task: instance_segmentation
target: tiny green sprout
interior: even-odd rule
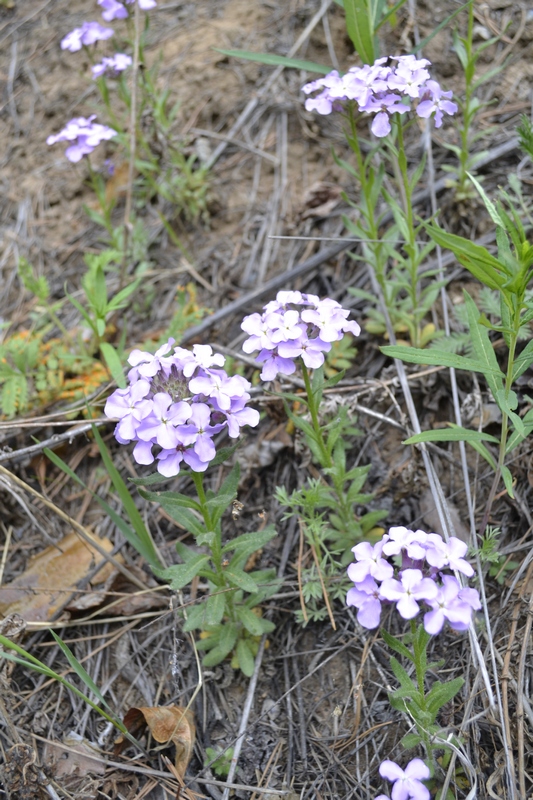
[[[515,561],[509,560],[502,554],[498,552],[499,540],[501,533],[501,528],[494,526],[487,526],[484,536],[481,541],[481,546],[476,552],[480,559],[481,563],[489,565],[489,576],[495,578],[500,585],[504,583],[507,574],[518,567],[519,563]]]
[[[231,767],[231,763],[234,753],[234,748],[232,747],[225,749],[225,750],[219,747],[215,748],[207,747],[205,753],[205,767],[209,766],[219,777],[226,777],[229,773]]]
[[[525,115],[522,114],[520,124],[517,129],[517,131],[519,138],[519,145],[525,155],[529,155],[529,157],[533,159],[533,122]]]

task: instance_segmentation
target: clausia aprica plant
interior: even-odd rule
[[[98,1],[104,22],[124,21],[128,32],[113,55],[95,57],[96,44],[115,39],[115,29],[87,21],[63,37],[60,48],[74,54],[85,49],[107,113],[109,126],[93,115],[72,118],[47,144],[66,143],[65,157],[73,164],[85,162],[101,209],[89,216],[106,229],[111,249],[90,260],[83,283],[88,307],[72,300],[94,333],[94,342],[119,387],[106,400],[105,415],[116,422],[115,439],[122,445],[133,445],[133,457],[138,465],[156,467],[153,475],[135,480],[143,497],[157,504],[194,538],[194,546],[176,542],[180,563],[163,569],[155,558],[150,562],[154,573],[178,592],[196,579],[202,599],[184,613],[184,631],[201,631],[197,649],[204,651],[203,664],[209,668],[230,657],[234,667],[251,677],[261,637],[275,630],[261,608],[280,586],[273,569],[249,568],[249,560],[277,535],[273,526],[231,537],[231,510],[237,498],[240,476],[238,449],[243,428],[256,428],[261,414],[251,406],[251,383],[228,370],[224,357],[201,343],[185,350],[171,338],[153,353],[133,349],[126,380],[119,355],[105,340],[107,316],[125,306],[138,283],[132,283],[108,301],[105,270],[127,259],[127,230],[135,227],[134,214],[117,228],[112,218],[115,200],[108,198],[103,170],[90,161],[94,150],[108,141],[122,148],[141,177],[134,187],[138,203],[156,196],[174,203],[190,220],[206,216],[206,174],[183,155],[183,143],[171,143],[170,134],[177,110],[157,88],[155,71],[139,70],[131,87],[126,79],[135,63],[143,62],[143,40],[133,18],[156,7],[155,0]],[[406,444],[467,440],[495,471],[484,520],[485,524],[501,479],[511,497],[514,489],[507,456],[533,431],[533,407],[521,414],[514,384],[533,363],[532,341],[520,353],[516,345],[533,318],[530,283],[533,273],[533,250],[513,199],[504,192],[495,204],[468,170],[477,163],[468,155],[476,104],[471,4],[468,38],[455,41],[468,79],[461,147],[449,148],[459,156],[458,191],[468,198],[471,185],[482,199],[496,229],[497,254],[416,217],[413,197],[425,170],[425,157],[410,173],[404,135],[413,124],[442,126],[460,107],[431,75],[429,60],[412,55],[376,57],[374,29],[359,41],[348,12],[347,29],[364,62],[343,74],[336,70],[303,86],[306,110],[321,115],[339,114],[354,163],[335,157],[359,188],[356,215],[344,224],[361,242],[356,258],[371,268],[376,292],[353,291],[369,302],[367,331],[385,334],[405,337],[407,343],[381,348],[385,354],[415,364],[452,367],[482,374],[502,415],[500,437],[454,425],[411,437]],[[434,676],[443,664],[428,661],[428,648],[447,625],[459,635],[470,629],[481,604],[465,542],[395,525],[376,542],[383,530],[376,527],[386,511],[360,512],[373,497],[362,492],[369,466],[350,466],[350,450],[358,433],[351,416],[340,402],[333,409],[324,401],[344,377],[344,371],[326,378],[326,360],[334,343],[360,335],[360,325],[338,301],[288,289],[242,321],[245,354],[254,354],[267,389],[283,399],[290,422],[298,429],[320,473],[292,492],[278,486],[276,496],[286,518],[296,518],[314,561],[299,575],[302,623],[329,617],[335,627],[332,601],[344,597],[363,629],[378,629],[385,609],[393,606],[409,629],[400,637],[381,629],[382,638],[394,653],[389,662],[399,687],[388,692],[392,707],[405,715],[410,729],[400,744],[424,751],[425,759],[413,758],[404,767],[386,758],[379,767],[379,775],[390,783],[390,800],[430,800],[438,770],[437,753],[446,748],[446,735],[437,720],[440,710],[462,690],[463,678],[441,681]],[[441,333],[427,318],[445,281],[424,263],[436,245],[450,250],[475,279],[499,297],[500,317],[488,319],[466,292],[465,305],[472,345],[468,358],[437,347]],[[133,139],[111,96],[113,90],[128,113],[139,93]],[[153,486],[178,477],[193,484],[195,493],[152,490]],[[503,371],[494,351],[491,332],[504,339],[507,366]],[[217,489],[207,470],[227,462],[233,464]],[[155,126],[148,133],[137,124],[145,108],[150,107]],[[369,119],[370,142],[360,134]],[[107,159],[103,166],[111,174],[116,165]],[[161,148],[168,167],[161,173]],[[172,176],[181,169],[181,184]]]

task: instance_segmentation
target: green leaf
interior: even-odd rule
[[[464,291],[464,295],[468,318],[469,328],[473,349],[478,361],[483,365],[482,371],[486,379],[494,398],[498,403],[497,396],[499,392],[503,387],[504,375],[500,371],[498,363],[489,335],[487,328],[479,322],[480,318],[480,313],[475,303],[468,292]]]
[[[213,48],[219,53],[232,57],[239,58],[273,66],[280,66],[289,67],[319,73],[324,75],[331,72],[331,67],[314,63],[306,60],[296,59],[274,54],[266,53],[257,53],[249,51],[236,49],[230,50],[218,48]]]
[[[139,492],[142,497],[148,500],[159,503],[166,509],[171,506],[196,509],[199,513],[202,510],[200,504],[189,496],[176,492],[160,492],[146,491],[140,488]]]
[[[467,172],[469,178],[478,192],[494,224],[503,229],[504,225],[495,205],[486,194],[482,186],[476,178],[471,173]]]
[[[513,484],[513,480],[512,475],[508,467],[502,464],[501,468],[501,472],[505,487],[510,497],[514,499]]]
[[[240,639],[237,645],[236,654],[240,669],[247,677],[251,677],[253,675],[255,667],[255,658],[246,640]]]
[[[232,446],[228,447],[223,447],[218,450],[216,455],[214,459],[210,462],[209,466],[212,467],[217,466],[223,463],[231,458],[239,446],[242,441],[242,436],[241,441]]]
[[[480,372],[484,372],[486,368],[480,361],[434,348],[426,350],[397,345],[393,346],[388,345],[380,348],[383,353],[392,358],[397,358],[408,363],[412,363],[435,366],[442,366],[469,371]],[[497,373],[502,374],[498,368]]]
[[[205,604],[206,608],[205,616],[207,625],[218,625],[223,619],[226,603],[226,593],[221,591],[211,594]]]
[[[459,677],[445,683],[437,682],[433,685],[430,691],[426,696],[427,707],[429,712],[435,717],[439,710],[457,694],[465,683],[464,679]]]
[[[533,362],[533,340],[532,338],[518,356],[515,357],[512,373],[512,381],[513,383],[530,367]]]
[[[81,663],[77,660],[72,652],[69,648],[52,629],[50,631],[53,637],[67,659],[68,662],[73,670],[98,700],[101,703],[111,711],[111,709],[98,687],[84,668]]]
[[[399,654],[407,658],[408,660],[413,661],[413,656],[409,649],[398,639],[389,633],[385,629],[381,629],[380,633],[383,639],[390,648]]]
[[[214,666],[224,660],[235,646],[238,636],[238,628],[236,624],[228,622],[221,626],[221,630],[219,635],[217,644],[203,659],[204,666]]]
[[[237,616],[249,633],[255,636],[259,636],[265,633],[270,632],[275,629],[275,625],[271,622],[260,617],[253,613],[250,609],[245,606],[238,606],[235,610]]]
[[[163,580],[168,582],[173,590],[178,590],[189,584],[210,560],[210,556],[206,554],[198,554],[192,558],[185,564],[175,565],[165,569],[154,569],[155,574]]]
[[[408,733],[400,740],[400,744],[407,750],[418,746],[423,740],[419,734],[415,733]]]
[[[495,399],[501,411],[507,415],[513,424],[515,428],[522,436],[526,437],[526,431],[523,420],[520,417],[514,410],[518,405],[518,399],[516,393],[511,390],[506,394],[505,389],[501,388],[497,393]]]
[[[133,498],[120,474],[114,465],[108,450],[101,436],[97,427],[93,424],[92,432],[97,444],[102,460],[111,479],[114,487],[119,496],[125,511],[138,538],[143,548],[139,551],[152,567],[160,565],[160,561],[150,533],[146,527],[142,517],[134,502]]]
[[[175,476],[168,477],[164,476],[157,472],[153,474],[142,478],[129,478],[130,482],[137,486],[149,486],[166,483],[174,480]]]
[[[408,696],[414,698],[419,696],[419,692],[413,681],[397,659],[393,656],[390,656],[390,662],[391,668],[400,685],[402,690],[409,693]]]
[[[506,266],[488,252],[485,248],[457,235],[447,233],[436,226],[428,223],[422,223],[433,240],[442,247],[451,250],[463,266],[467,269],[483,284],[492,289],[499,290],[504,284],[507,277],[513,277]]]
[[[448,429],[441,429],[424,431],[414,435],[403,441],[403,444],[411,445],[426,442],[464,441],[471,442],[487,441],[499,443],[499,440],[494,436],[483,432],[465,428],[455,425]]]
[[[233,551],[240,559],[244,556],[261,549],[277,535],[274,525],[270,525],[264,531],[246,533],[236,537],[223,546],[221,552],[224,554]]]
[[[225,576],[230,585],[234,586],[247,592],[254,593],[258,591],[258,587],[256,581],[247,573],[232,564],[236,559],[235,555],[230,564],[225,570]]]
[[[100,342],[100,350],[111,375],[119,387],[123,389],[126,388],[127,382],[124,373],[123,367],[119,356],[115,348],[110,344],[106,342]]]
[[[344,0],[344,5],[346,16],[346,29],[349,36],[356,51],[364,64],[372,65],[375,60],[375,47],[373,25],[373,18],[366,0]]]
[[[151,566],[160,564],[152,542],[150,537],[149,543],[139,536],[135,530],[129,526],[113,508],[96,493],[87,487],[84,483],[58,455],[47,448],[43,448],[43,452],[49,459],[53,463],[78,484],[91,493],[92,497],[96,500],[112,521],[123,534],[127,540],[137,552],[141,554]]]

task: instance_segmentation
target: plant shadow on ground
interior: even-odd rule
[[[273,68],[234,61],[214,51],[214,46],[286,53],[319,8],[317,2],[276,3],[256,0],[164,4],[153,18],[148,40],[148,59],[162,58],[161,80],[180,98],[179,123],[188,136],[188,153],[209,158],[223,141],[226,145],[213,165],[208,224],[196,225],[178,218],[171,220],[184,250],[173,243],[157,211],[173,216],[169,205],[148,204],[142,215],[150,264],[135,301],[114,324],[132,346],[161,337],[174,313],[179,292],[192,283],[197,305],[216,311],[243,297],[242,314],[258,310],[263,301],[245,299],[253,289],[335,243],[345,230],[340,213],[351,213],[337,188],[357,198],[329,150],[346,157],[342,130],[332,117],[318,118],[303,111],[300,72],[285,70],[272,87],[263,91]],[[274,495],[278,485],[294,490],[315,467],[278,400],[263,397],[264,418],[241,452],[240,513],[224,519],[225,538],[275,523],[279,535],[260,552],[253,569],[274,568],[284,583],[262,612],[278,625],[264,652],[235,783],[304,798],[367,798],[379,793],[378,763],[385,757],[400,757],[401,719],[388,705],[387,690],[394,680],[380,635],[361,630],[352,611],[335,602],[336,631],[326,619],[301,628],[294,619],[299,608],[298,569],[312,562],[293,520],[285,523]],[[96,577],[92,561],[75,593],[57,585],[25,590],[55,598],[54,625],[121,717],[132,707],[187,704],[198,686],[197,660],[176,606],[202,602],[204,587],[198,581],[174,598],[161,590],[87,489],[82,491],[38,452],[10,455],[64,431],[72,418],[53,416],[59,406],[35,404],[24,416],[0,421],[0,458],[27,487],[1,474],[3,585],[24,574],[30,561],[70,532],[68,518],[110,542],[138,583],[114,573]],[[86,2],[14,0],[13,8],[1,8],[3,106],[0,125],[3,140],[1,218],[2,237],[0,314],[9,335],[28,335],[37,309],[17,278],[17,259],[24,257],[47,279],[52,300],[79,292],[84,254],[100,250],[99,233],[81,208],[91,200],[84,173],[44,143],[69,113],[92,113],[97,95],[86,91],[88,63],[59,51],[58,36],[86,19]],[[111,754],[114,732],[64,687],[4,662],[0,664],[0,737],[6,760],[0,797],[49,797],[49,786],[61,797],[163,798],[176,796],[176,786],[161,751],[120,764]],[[345,379],[352,390],[340,396],[362,432],[348,458],[371,466],[366,489],[376,495],[365,510],[386,509],[389,524],[436,529],[438,523],[420,455],[401,444],[406,435],[396,372],[378,349],[383,340],[367,332],[357,342],[358,354]],[[530,105],[533,21],[517,6],[491,1],[476,21],[479,37],[504,31],[504,39],[481,58],[480,71],[498,59],[507,66],[484,90],[484,100],[493,102],[480,114],[478,125],[488,130],[482,146],[490,151],[513,138],[519,117]],[[504,709],[513,747],[521,733],[531,738],[531,720],[521,698],[529,680],[526,610],[532,593],[530,567],[514,586],[504,569],[488,578],[494,640],[507,682]],[[235,747],[249,681],[226,662],[203,672],[203,685],[193,701],[198,740],[188,773],[193,791],[222,798],[215,773],[204,767],[205,750]],[[531,453],[526,439],[512,465],[517,499],[499,498],[489,522],[501,529],[500,549],[515,566],[523,563],[530,546]],[[360,316],[365,304],[347,295],[347,287],[369,289],[366,269],[339,252],[287,286],[337,298]],[[508,797],[501,781],[502,747],[496,724],[487,716],[467,727],[467,751],[480,780],[480,796]],[[445,657],[450,674],[465,677],[468,691],[446,706],[442,724],[452,729],[462,721],[464,700],[481,690],[465,637],[448,631],[433,643],[432,661]],[[411,369],[410,383],[424,430],[451,419],[448,371]],[[85,434],[62,442],[58,453],[95,493],[119,507],[93,438]],[[299,56],[329,64],[332,46],[341,64],[352,63],[341,11],[333,4],[310,34]],[[415,21],[402,9],[395,30],[384,34],[383,52],[409,51],[416,31],[422,38],[457,7],[449,0],[435,5],[419,0]],[[443,191],[441,213],[451,231],[477,239],[491,228],[482,204]],[[432,452],[459,534],[467,517],[456,447]],[[435,74],[460,96],[462,81],[449,25],[430,42],[424,53],[432,61]],[[47,611],[41,623],[28,626],[22,646],[62,673],[69,665],[48,633]],[[161,509],[141,505],[160,551],[169,565],[175,558],[175,540],[186,536]],[[196,339],[239,351],[241,312],[226,316]],[[496,191],[521,158],[511,150],[482,168],[485,191]],[[460,393],[473,418],[483,410],[483,389],[461,372]],[[483,508],[492,480],[477,459],[468,457],[479,510]],[[453,264],[448,293],[453,305],[464,290],[477,291],[464,271]],[[435,174],[451,157],[440,143],[453,140],[453,127],[435,133]],[[101,746],[96,762],[76,753],[71,732]],[[125,477],[137,477],[137,468],[124,448],[115,452],[115,464]],[[420,129],[411,127],[407,147],[412,164],[420,157]],[[228,133],[251,98],[257,101],[250,115],[230,137]],[[74,766],[66,768],[49,742],[63,743]],[[227,473],[218,466],[207,474],[215,492]],[[0,634],[20,636],[12,620],[0,624]],[[259,798],[261,793],[238,787],[234,796]],[[170,485],[185,494],[192,488],[186,478]],[[63,321],[69,331],[80,324],[74,312]],[[533,181],[530,164],[522,169],[525,186]],[[402,627],[390,616],[389,631],[400,636]],[[472,717],[483,710],[482,700],[469,708]],[[456,786],[469,786],[455,767]],[[530,391],[531,375],[523,375],[524,393]],[[517,768],[532,772],[530,756]],[[117,187],[117,215],[124,204]]]

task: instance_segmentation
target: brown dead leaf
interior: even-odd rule
[[[69,533],[57,545],[48,547],[36,556],[32,558],[26,571],[9,584],[0,587],[0,616],[4,617],[15,613],[28,622],[45,621],[51,619],[55,612],[64,604],[69,592],[74,592],[77,584],[101,559],[99,552],[74,533]],[[95,579],[99,582],[107,578],[112,567],[108,563],[99,572]],[[108,552],[112,551],[113,545],[109,539],[100,539],[100,545]]]
[[[103,775],[106,770],[106,763],[105,756],[97,745],[72,731],[64,736],[63,742],[64,748],[53,742],[47,742],[43,755],[43,759],[56,779],[74,776],[82,777],[88,774],[97,775]]]
[[[64,610],[71,612],[82,612],[103,607],[101,612],[115,616],[129,616],[158,608],[166,607],[168,603],[164,597],[155,592],[142,592],[117,570],[113,569],[105,583],[97,585],[94,580],[90,584],[96,591],[81,594],[74,598]],[[137,566],[131,564],[129,571],[149,588],[154,588],[159,585],[154,579]],[[120,597],[120,593],[126,596]]]
[[[120,197],[125,196],[129,177],[129,163],[126,161],[114,168],[114,172],[106,184],[105,195],[105,201],[109,204],[111,200],[117,201]]]
[[[147,727],[155,741],[162,744],[172,743],[176,746],[175,768],[180,777],[183,778],[192,755],[196,732],[193,715],[189,709],[178,706],[159,706],[155,707],[147,707],[131,708],[124,717],[124,725],[131,734],[137,738]],[[122,736],[115,741],[114,755],[119,755],[126,741]]]

